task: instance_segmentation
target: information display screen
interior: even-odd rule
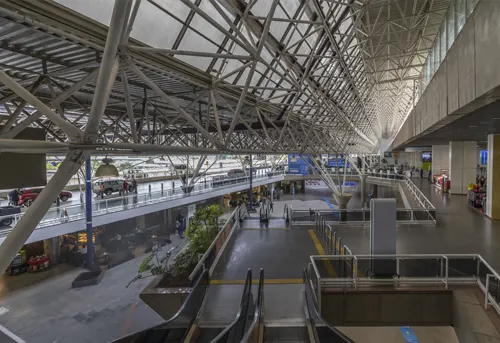
[[[432,152],[423,152],[422,155],[422,162],[432,162]]]

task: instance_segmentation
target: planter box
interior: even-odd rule
[[[101,281],[104,274],[104,270],[97,270],[95,271],[90,271],[84,272],[79,274],[72,283],[72,288],[79,288],[96,285]]]
[[[139,297],[143,301],[152,309],[165,320],[169,319],[177,313],[190,293],[192,289],[191,287],[172,287],[164,286],[164,275],[158,275],[146,286],[140,294]]]

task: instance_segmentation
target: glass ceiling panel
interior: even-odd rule
[[[196,32],[190,29],[188,29],[179,46],[179,50],[195,51],[199,52],[216,53],[219,47],[213,44],[209,40],[204,39]],[[176,55],[177,58],[198,68],[202,70],[206,70],[212,61],[212,58],[207,57],[191,56]]]
[[[131,37],[156,48],[163,48],[170,49],[174,43],[182,28],[183,24],[151,3],[146,1],[142,1],[131,33]],[[185,22],[190,10],[182,4],[164,0],[155,2],[183,22]]]

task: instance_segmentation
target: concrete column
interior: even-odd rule
[[[335,195],[334,193],[334,197],[337,203],[339,211],[339,217],[340,221],[346,221],[347,219],[347,214],[345,210],[347,210],[347,205],[351,198],[352,198],[352,194],[349,194],[345,193],[341,195]]]
[[[490,218],[496,220],[500,219],[500,135],[489,134],[488,137],[488,149],[487,172],[487,193],[485,214]]]
[[[366,200],[366,195],[367,191],[366,186],[367,175],[362,174],[361,176],[360,174],[360,187],[361,199],[362,207],[364,207]]]
[[[60,246],[59,237],[53,237],[55,238],[50,238],[44,241],[44,253],[48,256],[51,263],[52,264],[57,264],[59,260],[60,254]]]
[[[436,175],[441,173],[441,170],[449,170],[449,160],[450,154],[449,149],[449,145],[432,145],[432,175]]]
[[[477,158],[476,160],[477,144],[475,141],[468,141],[464,142],[450,142],[449,149],[449,172],[451,185],[450,194],[467,194],[467,185],[471,182],[475,182],[476,178],[476,174]]]

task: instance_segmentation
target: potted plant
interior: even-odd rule
[[[158,256],[159,251],[153,252],[142,263],[136,279],[141,279],[148,276],[154,276],[154,278],[140,294],[140,298],[161,316],[166,320],[172,317],[180,308],[191,290],[191,286],[189,276],[198,263],[201,256],[204,255],[217,235],[219,230],[218,223],[218,217],[223,213],[218,205],[211,205],[198,210],[190,220],[186,235],[188,243],[176,257],[172,264],[168,264],[168,257],[165,263],[164,258]]]

